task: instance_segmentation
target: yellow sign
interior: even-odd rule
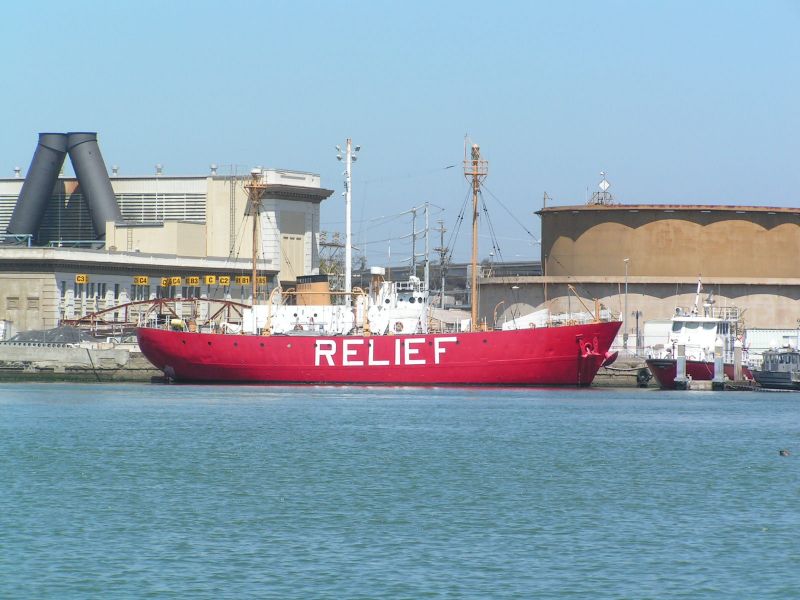
[[[250,276],[236,276],[235,278],[235,282],[236,284],[245,285],[250,284],[251,278]]]
[[[133,276],[133,284],[136,285],[149,285],[149,277],[147,276]]]
[[[204,283],[208,285],[212,285],[216,284],[217,279],[215,275],[205,275],[204,278]]]
[[[162,277],[161,280],[161,287],[169,287],[170,283],[170,278],[168,277]]]
[[[258,285],[267,285],[267,277],[265,276],[257,276],[256,281]]]
[[[199,286],[200,284],[200,277],[198,276],[191,276],[186,278],[186,282],[187,286]]]
[[[170,277],[170,285],[176,286],[180,286],[182,281],[181,277]]]
[[[231,280],[230,276],[220,276],[219,279],[219,284],[223,286],[227,286],[230,285],[230,280]]]
[[[75,278],[75,282],[79,284],[84,284],[89,282],[89,276],[86,274],[76,274]]]

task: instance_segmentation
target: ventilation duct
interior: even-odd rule
[[[107,221],[122,222],[122,215],[115,197],[108,174],[97,143],[97,134],[93,132],[70,132],[67,137],[67,146],[71,161],[84,199],[90,214],[95,232],[98,238],[105,238],[105,226]]]
[[[57,182],[67,151],[67,134],[59,133],[40,133],[37,147],[21,189],[20,194],[7,229],[8,234],[27,235],[36,235]]]

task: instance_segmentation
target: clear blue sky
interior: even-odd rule
[[[556,204],[581,204],[596,187],[601,169],[607,171],[616,200],[622,203],[692,203],[800,206],[800,1],[492,2],[452,1],[227,2],[138,0],[129,2],[5,2],[0,20],[0,46],[3,50],[1,174],[11,177],[15,165],[27,169],[40,131],[98,130],[105,163],[120,165],[121,174],[148,175],[161,162],[167,174],[206,174],[209,164],[276,167],[317,172],[336,194],[323,204],[323,229],[343,229],[342,179],[334,148],[349,136],[364,147],[353,174],[356,243],[367,241],[369,263],[385,262],[389,244],[376,241],[409,233],[410,219],[403,217],[389,226],[367,219],[396,213],[427,201],[447,209],[440,217],[451,231],[468,189],[460,168],[466,132],[491,162],[486,199],[505,260],[539,258],[539,248],[516,222],[540,235],[536,211],[546,190]],[[465,227],[458,238],[457,259],[468,257]],[[398,240],[392,244],[392,259],[409,253]],[[484,236],[481,257],[488,256],[488,241]]]

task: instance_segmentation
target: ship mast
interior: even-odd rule
[[[464,158],[464,173],[466,178],[471,179],[473,195],[472,249],[471,264],[471,331],[478,331],[478,290],[477,283],[478,245],[478,199],[481,182],[488,175],[488,161],[481,159],[479,145],[473,144],[471,150],[471,159]]]
[[[253,307],[256,303],[257,285],[257,266],[259,242],[258,228],[260,217],[260,201],[266,189],[266,184],[263,179],[261,169],[256,168],[251,170],[251,178],[244,186],[248,193],[250,204],[250,211],[252,218],[252,276],[251,280],[252,290],[252,301]]]
[[[345,145],[345,165],[344,178],[345,214],[346,227],[345,238],[345,306],[351,306],[352,281],[352,243],[351,220],[351,177],[352,163],[357,161],[358,156],[361,146],[356,144],[353,148],[352,138],[347,138]],[[337,160],[342,161],[342,156],[341,147],[337,145]]]

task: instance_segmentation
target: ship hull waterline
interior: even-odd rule
[[[677,373],[677,359],[648,359],[646,363],[661,389],[671,390],[676,389],[675,380]],[[712,381],[714,376],[714,362],[686,360],[686,376],[694,381]],[[735,366],[730,363],[725,363],[723,368],[726,378],[732,382],[735,378]],[[753,377],[748,368],[742,365],[742,378],[752,381]]]
[[[589,386],[600,367],[614,361],[609,349],[620,327],[620,322],[613,321],[560,327],[547,327],[508,331],[371,336],[245,335],[189,332],[150,328],[137,328],[138,345],[145,356],[172,381],[197,383],[322,384],[455,385],[496,385]]]

